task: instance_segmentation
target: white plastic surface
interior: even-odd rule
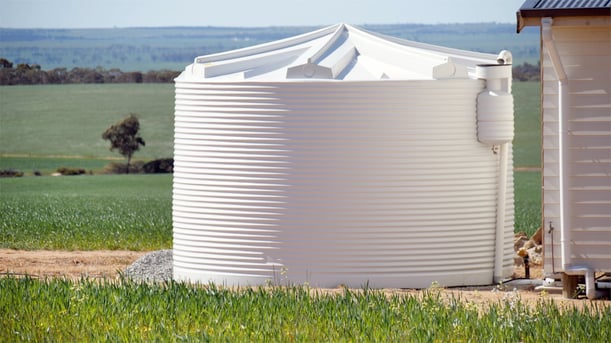
[[[261,285],[269,282],[301,284],[307,282],[314,286],[429,287],[433,281],[447,286],[489,284],[493,281],[499,157],[490,146],[477,141],[476,109],[477,95],[484,90],[485,81],[475,79],[475,63],[495,63],[496,56],[464,52],[380,37],[343,24],[312,33],[256,47],[199,58],[176,81],[174,189],[173,193],[174,279],[234,285]],[[512,273],[513,201],[513,179],[510,145],[505,224],[504,272],[508,277]]]

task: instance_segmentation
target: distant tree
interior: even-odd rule
[[[540,75],[541,71],[540,66],[540,61],[535,65],[525,62],[521,65],[517,65],[513,67],[513,79],[520,81],[540,81]]]
[[[112,151],[116,149],[120,152],[120,154],[127,158],[126,173],[129,173],[129,169],[132,157],[135,152],[139,150],[140,145],[145,146],[145,142],[138,134],[140,124],[136,114],[130,113],[127,117],[119,121],[105,130],[102,135],[102,139],[110,141],[110,150]]]
[[[8,60],[4,58],[0,57],[0,68],[13,68],[13,63]]]
[[[107,70],[102,67],[91,68],[77,67],[68,70],[65,68],[57,68],[50,70],[43,70],[39,64],[20,63],[16,65],[5,58],[0,57],[0,85],[19,85],[42,84],[95,83],[171,83],[181,72],[168,70],[149,71],[144,73],[138,71],[128,72],[122,72],[119,68],[114,68]]]

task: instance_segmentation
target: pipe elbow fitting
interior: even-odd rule
[[[543,42],[547,43],[552,41],[552,31],[551,27],[553,23],[553,19],[549,17],[545,17],[541,19],[541,29],[542,27],[541,34],[541,38]]]
[[[504,65],[508,65],[512,64],[512,55],[510,51],[506,50],[503,50],[498,54],[497,59],[497,63],[500,64]]]

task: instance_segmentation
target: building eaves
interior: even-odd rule
[[[517,32],[519,33],[524,26],[528,26],[528,18],[559,17],[580,17],[603,16],[611,16],[611,0],[526,0],[517,13]]]

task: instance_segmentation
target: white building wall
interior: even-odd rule
[[[570,21],[576,26],[553,25],[553,39],[568,77],[569,96],[568,107],[565,115],[569,116],[567,142],[567,151],[564,156],[568,163],[564,172],[568,180],[567,199],[568,216],[566,225],[570,228],[570,250],[573,265],[586,265],[598,271],[611,271],[611,26],[590,26],[586,19]],[[543,79],[542,89],[543,125],[543,211],[545,232],[545,273],[562,272],[560,234],[560,158],[558,132],[558,96],[558,81],[547,50],[544,45],[542,55]],[[550,222],[554,228],[553,233],[549,233]]]

